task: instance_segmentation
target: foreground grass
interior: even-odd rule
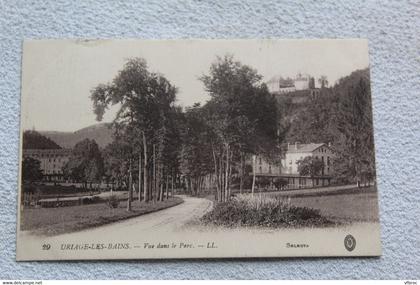
[[[239,195],[229,201],[216,204],[213,210],[203,216],[201,220],[204,224],[231,227],[251,226],[278,228],[301,227],[318,227],[335,225],[337,224],[321,215],[319,210],[312,209],[307,207],[298,207],[290,204],[284,198],[263,196],[258,195],[254,196],[248,195]]]
[[[21,215],[21,230],[28,230],[32,231],[36,234],[48,236],[77,231],[110,223],[130,218],[157,211],[177,205],[184,201],[178,197],[172,197],[161,202],[151,203],[147,203],[135,201],[132,202],[132,212],[126,211],[126,202],[121,202],[117,208],[111,210],[105,203],[79,206],[52,208],[26,209],[22,210]]]
[[[328,218],[342,223],[355,222],[379,222],[378,196],[376,192],[368,192],[366,193],[353,193],[349,194],[327,195],[292,197],[290,199],[290,203],[298,207],[309,207],[313,209],[318,209],[322,215]]]

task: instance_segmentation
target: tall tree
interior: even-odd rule
[[[339,136],[336,144],[337,154],[337,158],[335,162],[335,168],[336,174],[350,182],[355,181],[359,186],[362,181],[371,181],[375,176],[375,168],[374,143],[372,117],[371,95],[369,81],[369,72],[354,72],[349,76],[341,79],[335,91],[340,96],[337,117],[337,128]]]
[[[63,168],[64,175],[69,177],[77,181],[85,182],[85,186],[88,183],[93,183],[101,181],[104,170],[104,165],[102,155],[100,150],[95,140],[86,139],[77,143],[74,147],[71,155],[69,160]]]
[[[166,78],[159,74],[151,72],[148,70],[146,61],[140,58],[134,58],[127,61],[123,68],[116,76],[111,83],[99,85],[91,91],[91,98],[93,102],[94,110],[98,120],[101,120],[107,108],[111,105],[119,104],[120,108],[113,122],[119,125],[121,132],[125,132],[120,136],[126,140],[131,147],[129,162],[129,176],[133,171],[133,161],[141,154],[143,154],[143,188],[145,201],[151,199],[156,200],[158,193],[160,178],[155,176],[160,173],[151,170],[161,169],[162,157],[164,149],[165,139],[168,133],[168,121],[171,117],[168,115],[173,107],[177,90]],[[128,206],[127,210],[131,210],[132,185],[128,185],[129,193]]]
[[[39,160],[29,157],[25,157],[22,162],[22,180],[25,182],[33,183],[32,182],[41,180],[43,176],[42,169],[41,171],[40,164],[41,164]]]
[[[198,194],[202,189],[204,180],[208,174],[212,173],[212,160],[211,147],[209,133],[209,127],[203,113],[203,111],[199,103],[198,103],[186,109],[184,125],[182,136],[183,147],[181,153],[181,169],[183,174],[186,178],[187,189],[193,194]]]
[[[312,180],[312,185],[314,185],[313,181],[314,177],[321,175],[322,171],[324,167],[324,163],[319,159],[312,156],[308,156],[304,158],[297,161],[299,174],[303,176],[310,176]]]
[[[269,93],[266,85],[261,82],[262,76],[258,74],[256,70],[235,60],[229,55],[217,58],[210,68],[209,74],[200,77],[212,99],[206,104],[209,122],[214,132],[214,138],[211,142],[212,144],[215,176],[217,179],[218,201],[226,201],[230,196],[230,189],[232,168],[236,166],[237,162],[249,155],[264,154],[271,150],[274,150],[278,141],[278,115],[274,97]]]

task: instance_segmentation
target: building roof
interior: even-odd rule
[[[318,143],[302,144],[296,143],[298,144],[290,144],[288,150],[287,148],[287,152],[295,153],[308,152],[312,152],[319,148],[319,147],[324,146],[329,147],[324,143]]]
[[[281,76],[275,76],[266,82],[269,83],[278,83],[279,85],[280,86],[284,88],[285,87],[294,87],[294,80],[290,78],[284,78]]]
[[[67,155],[71,154],[72,150],[73,149],[23,149],[23,155],[32,155],[36,154],[41,155]]]

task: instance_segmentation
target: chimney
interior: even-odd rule
[[[332,146],[331,142],[328,142],[328,147],[331,147]]]

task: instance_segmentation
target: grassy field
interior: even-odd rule
[[[37,234],[46,235],[55,235],[63,233],[72,232],[102,225],[138,216],[160,210],[177,205],[184,201],[178,197],[173,197],[165,201],[154,203],[146,203],[133,201],[131,213],[126,211],[126,202],[122,201],[117,208],[111,209],[104,203],[88,205],[67,207],[51,208],[24,209],[21,213],[21,230],[30,230]]]
[[[372,187],[367,188],[355,189],[349,189],[344,191],[324,193],[317,193],[312,195],[308,194],[302,195],[297,195],[290,197],[290,204],[300,207],[306,207],[319,210],[322,215],[338,222],[379,222],[378,211],[378,198],[377,191]]]
[[[271,228],[312,227],[334,226],[358,222],[378,222],[378,198],[376,188],[372,186],[373,187],[340,189],[335,190],[334,187],[329,187],[326,192],[307,191],[307,189],[288,192],[293,194],[288,195],[284,192],[279,192],[257,193],[252,196],[248,194],[237,195],[234,199],[228,202],[216,204],[214,209],[201,219],[204,224],[212,224],[218,226],[236,227],[249,226],[261,226]]]
[[[297,197],[290,197],[290,203],[300,207],[309,207],[313,209],[319,209],[322,215],[330,218],[336,221],[347,222],[356,222],[360,221],[367,222],[375,222],[379,221],[378,212],[378,208],[377,193],[359,193],[355,194],[349,194],[333,195],[319,196]]]

